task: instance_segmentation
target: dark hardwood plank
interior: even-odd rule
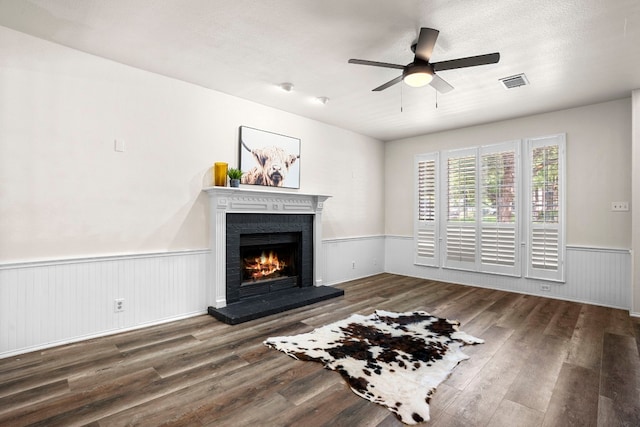
[[[635,338],[629,336],[604,333],[602,373],[600,377],[600,396],[610,399],[617,419],[621,420],[620,425],[640,426],[640,359]]]
[[[632,323],[632,326],[638,350],[638,353],[640,353],[640,318],[633,318],[631,319]]]
[[[603,307],[588,305],[583,305],[570,342],[569,351],[567,358],[567,362],[571,364],[581,366],[596,371],[600,371],[602,359],[604,329],[607,325],[610,309]]]
[[[470,356],[470,359],[461,362],[456,368],[446,382],[450,387],[454,387],[460,390],[465,389],[474,378],[483,370],[486,365],[502,347],[506,341],[510,338],[514,331],[513,330],[494,325],[481,334],[477,334],[476,336],[485,340],[485,343],[472,346],[466,346],[463,350],[464,353]]]
[[[561,369],[543,422],[543,426],[555,426],[580,427],[597,426],[599,391],[599,376],[598,372],[582,367],[565,363]]]
[[[297,406],[291,405],[288,409],[273,417],[263,420],[263,425],[278,426],[303,426],[307,427],[335,425],[335,416],[357,402],[360,398],[354,394],[344,382],[335,384],[318,395],[314,399],[308,400]]]
[[[568,340],[554,336],[543,335],[537,346],[526,356],[526,361],[518,376],[505,395],[505,399],[522,405],[542,413],[546,410],[552,395],[557,378],[568,353]]]
[[[63,379],[22,391],[0,398],[0,414],[10,411],[14,411],[19,408],[29,405],[33,405],[37,403],[54,397],[63,395],[69,392],[68,380]]]
[[[279,390],[279,394],[286,398],[290,402],[296,406],[306,401],[314,398],[319,394],[338,383],[341,383],[343,380],[340,374],[323,368],[320,363],[300,362],[305,365],[309,373],[283,385],[282,389]]]
[[[612,309],[608,311],[610,312],[609,321],[606,328],[606,332],[619,335],[624,335],[634,337],[634,322],[627,311],[623,310],[616,309]]]
[[[574,303],[561,300],[559,309],[549,323],[548,327],[544,331],[545,334],[557,336],[561,338],[565,338],[570,339],[572,336],[580,314],[581,309],[581,305]]]
[[[492,417],[507,391],[519,373],[524,363],[521,352],[516,349],[520,347],[517,335],[512,334],[499,349],[487,362],[477,374],[471,379],[458,396],[444,411],[459,420],[465,420],[470,425],[486,425]]]
[[[156,372],[150,367],[132,374],[115,380],[98,384],[89,390],[79,392],[63,394],[52,399],[44,400],[33,405],[26,406],[14,411],[8,412],[0,416],[0,425],[67,425],[72,418],[77,423],[86,413],[99,408],[103,402],[121,398],[126,395],[132,395],[145,385],[150,383],[159,378]]]
[[[541,425],[544,416],[544,412],[535,410],[525,405],[516,403],[506,399],[501,402],[493,416],[487,425],[494,426],[507,426],[530,427],[537,427]]]
[[[205,315],[0,360],[0,425],[17,426],[29,425],[152,426],[362,426],[397,427],[402,425],[388,409],[355,396],[338,373],[324,369],[320,363],[297,361],[262,344],[267,337],[304,333],[355,313],[370,314],[375,310],[405,311],[422,310],[461,321],[461,330],[484,339],[486,343],[463,348],[471,359],[462,361],[431,399],[431,422],[426,426],[515,425],[589,426],[639,425],[640,385],[640,319],[629,318],[627,311],[384,273],[339,285],[346,295],[231,327]]]

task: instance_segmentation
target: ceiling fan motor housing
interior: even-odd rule
[[[432,80],[435,73],[432,66],[428,62],[417,59],[414,62],[406,66],[403,70],[403,81],[408,85],[414,87],[421,87],[429,84]]]

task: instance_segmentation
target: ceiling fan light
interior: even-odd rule
[[[433,72],[430,67],[412,67],[404,72],[403,81],[408,85],[412,87],[422,87],[429,84],[433,79]]]

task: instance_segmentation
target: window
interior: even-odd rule
[[[527,156],[520,157],[521,141],[512,141],[495,145],[443,152],[441,157],[436,153],[417,155],[415,163],[416,180],[414,241],[416,264],[518,276],[522,275],[522,262],[521,247],[526,247],[526,277],[564,281],[563,261],[564,257],[563,219],[564,205],[564,134],[549,137],[526,140]]]
[[[476,264],[477,208],[476,200],[477,188],[477,164],[476,149],[446,152],[444,157],[446,161],[445,179],[446,185],[446,210],[444,230],[446,256],[444,262],[445,267],[469,269],[475,270]]]
[[[564,186],[565,141],[564,134],[527,140],[529,177],[526,194],[528,198],[528,236],[527,277],[564,281]]]
[[[415,204],[416,210],[414,215],[415,221],[414,227],[415,259],[415,264],[434,266],[438,266],[438,231],[436,226],[437,214],[436,206],[438,191],[437,187],[438,155],[436,153],[416,156],[415,165],[416,183]]]
[[[482,205],[480,216],[481,220],[480,229],[480,270],[488,272],[513,275],[520,275],[519,220],[519,208],[518,193],[520,172],[519,161],[519,141],[488,147],[480,147],[480,190]]]
[[[447,161],[446,181],[447,213],[444,233],[446,250],[445,267],[512,275],[520,275],[520,264],[517,221],[518,215],[517,193],[519,170],[519,141],[471,149],[451,151],[444,154]]]

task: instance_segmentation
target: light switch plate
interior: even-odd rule
[[[117,152],[124,152],[125,150],[125,141],[120,139],[116,139],[114,145],[114,150]]]

